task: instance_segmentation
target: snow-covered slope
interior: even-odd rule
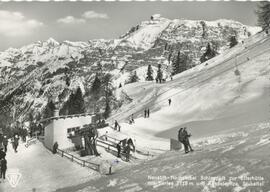
[[[255,189],[244,185],[241,178],[245,176],[262,176],[265,180],[265,184],[254,188],[265,191],[269,190],[269,136],[269,96],[268,92],[270,68],[269,63],[270,36],[260,33],[246,39],[231,49],[224,50],[219,56],[175,76],[173,80],[162,84],[157,84],[153,82],[139,82],[127,85],[117,90],[123,93],[133,101],[125,104],[113,114],[109,120],[118,120],[121,125],[121,132],[114,131],[109,127],[99,131],[101,135],[107,131],[109,136],[121,139],[126,138],[133,138],[137,148],[147,151],[151,154],[164,153],[155,159],[117,171],[112,177],[104,177],[93,181],[89,178],[82,184],[78,179],[72,188],[65,184],[75,178],[71,175],[80,168],[64,163],[65,167],[71,167],[64,170],[58,158],[46,153],[41,146],[30,146],[29,151],[25,150],[25,155],[18,157],[14,154],[8,154],[8,159],[12,167],[17,163],[16,158],[20,158],[18,165],[24,173],[30,169],[28,165],[24,167],[25,160],[36,166],[44,158],[47,166],[53,167],[55,163],[59,166],[56,172],[49,169],[40,169],[45,176],[41,182],[37,181],[41,190],[47,188],[53,190],[58,187],[60,191],[128,191],[165,191],[170,187],[171,191],[232,191],[246,191]],[[113,50],[100,51],[89,48],[89,52],[84,54],[84,43],[78,45],[82,50],[79,62],[71,56],[64,58],[54,56],[61,45],[49,39],[46,47],[53,44],[53,49],[45,49],[53,52],[49,58],[50,63],[40,63],[40,67],[32,69],[23,80],[27,92],[23,94],[16,93],[14,97],[21,97],[19,101],[26,101],[31,102],[31,94],[35,96],[34,102],[41,102],[46,96],[37,96],[38,88],[44,88],[45,93],[53,93],[58,97],[58,91],[66,88],[62,72],[41,77],[43,73],[54,67],[65,66],[73,72],[74,78],[71,82],[71,88],[87,84],[90,77],[89,61],[85,58],[87,54],[94,56],[99,54],[104,55],[104,66],[107,66],[106,70],[112,72],[118,82],[124,82],[123,77],[135,69],[139,75],[147,67],[138,64],[133,66],[122,64],[130,68],[121,71],[115,63],[109,65],[110,61],[105,58],[112,58],[111,51],[118,54],[113,59],[116,63],[118,57],[124,57],[130,59],[127,55],[129,48],[117,47]],[[193,181],[200,182],[203,174],[207,176],[226,176],[226,181],[231,177],[235,177],[237,181],[234,185],[220,187],[207,180],[205,185],[190,185],[184,188],[178,180],[173,181],[173,187],[167,182],[163,182],[150,176],[171,176],[175,177],[192,175],[199,177]],[[192,133],[191,142],[196,152],[183,156],[183,151],[177,152],[166,152],[169,148],[169,138],[176,138],[178,129],[185,126]],[[4,54],[6,59],[19,59],[20,51],[12,49]],[[138,54],[153,55],[155,59],[157,55],[154,48],[144,51],[138,51],[136,60],[140,58]],[[26,176],[21,189],[28,189],[31,178]],[[143,118],[143,112],[145,108],[150,108],[150,118]],[[14,93],[13,89],[22,85],[16,83],[12,86],[5,86],[8,91]],[[135,118],[135,123],[131,125],[127,123],[133,113]],[[84,178],[85,171],[81,171],[77,178]],[[2,70],[8,73],[13,71],[5,66]],[[209,32],[207,36],[212,38],[215,33]],[[172,99],[172,106],[168,105],[168,98]],[[34,154],[38,155],[34,159],[28,158]],[[3,189],[10,189],[6,182]],[[10,53],[19,57],[10,57]],[[35,85],[35,89],[30,89],[31,85]],[[212,24],[206,23],[211,29]],[[64,175],[58,175],[62,170]],[[37,48],[39,43],[32,46]],[[47,185],[40,185],[43,181]],[[177,31],[172,39],[177,36]],[[49,180],[53,176],[54,180]],[[11,75],[7,77],[16,77]]]
[[[208,61],[191,69],[174,77],[174,80],[163,84],[157,84],[152,82],[131,84],[121,89],[134,101],[118,110],[116,114],[111,117],[111,121],[115,119],[126,123],[132,114],[137,117],[135,125],[123,124],[123,129],[127,134],[136,135],[140,137],[151,137],[150,142],[159,138],[156,137],[171,138],[176,138],[177,131],[181,126],[193,124],[189,122],[198,122],[218,120],[223,121],[236,116],[233,121],[237,122],[241,124],[267,120],[267,111],[266,104],[268,101],[266,97],[269,80],[268,78],[270,69],[268,62],[270,56],[269,51],[270,38],[261,33],[253,37],[238,45],[229,51]],[[143,118],[143,110],[149,108],[151,112],[150,118]],[[216,128],[215,132],[223,131],[226,126],[220,125]],[[195,126],[194,130],[199,136],[203,132],[199,130],[199,126]],[[236,124],[228,124],[227,129],[232,129]],[[168,98],[172,99],[172,105],[168,107]],[[240,76],[236,75],[236,70],[240,71]],[[215,128],[211,124],[212,132]],[[165,145],[162,141],[160,145]],[[168,145],[163,148],[170,147]],[[256,111],[261,110],[261,112]]]
[[[139,82],[121,88],[133,101],[119,110],[110,120],[118,119],[121,123],[121,133],[108,128],[110,136],[122,138],[129,137],[135,138],[136,145],[152,152],[156,151],[163,152],[169,148],[169,138],[177,138],[177,132],[180,127],[187,127],[192,136],[191,143],[195,151],[186,155],[182,150],[167,152],[150,161],[122,169],[121,173],[117,172],[114,176],[92,181],[83,186],[67,187],[58,191],[98,191],[102,190],[117,191],[210,191],[266,191],[270,189],[269,178],[269,169],[270,165],[268,160],[270,139],[269,130],[269,80],[270,70],[269,61],[270,37],[260,33],[221,55],[207,62],[176,76],[174,80],[160,85],[150,82]],[[142,117],[144,108],[149,108],[151,113],[149,118]],[[135,123],[130,126],[127,122],[132,113],[135,118]],[[168,98],[172,98],[172,105],[168,106]]]
[[[132,46],[136,48],[140,48],[147,49],[151,48],[154,44],[156,40],[165,29],[169,26],[170,22],[170,20],[165,18],[161,18],[160,15],[153,15],[151,21],[144,22],[140,25],[136,31],[124,38],[121,45],[125,45]]]
[[[18,153],[15,153],[13,149],[11,144],[9,143],[8,147],[7,158],[6,156],[8,169],[7,170],[7,175],[14,173],[18,173],[22,176],[19,178],[17,186],[12,187],[7,179],[3,182],[1,181],[0,189],[2,192],[33,191],[43,191],[41,192],[55,191],[56,189],[64,187],[82,183],[88,181],[89,177],[94,178],[100,177],[95,171],[93,171],[85,168],[75,163],[72,163],[70,160],[62,158],[61,156],[52,154],[51,152],[44,148],[44,147],[40,142],[32,143],[29,147],[25,147],[25,143],[20,143],[18,149]]]

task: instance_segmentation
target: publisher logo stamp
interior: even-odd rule
[[[9,183],[11,186],[11,187],[15,188],[19,183],[20,179],[21,179],[22,175],[19,171],[18,169],[12,169],[11,172],[10,170],[8,174],[7,172],[7,179]]]

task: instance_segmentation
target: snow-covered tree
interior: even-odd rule
[[[108,73],[108,74],[105,75],[103,81],[104,88],[103,92],[104,91],[105,107],[104,112],[103,114],[104,118],[108,118],[111,112],[111,105],[110,105],[112,100],[113,100],[114,95],[113,94],[113,88],[111,84],[112,76],[112,75]]]
[[[68,100],[66,101],[60,110],[60,114],[63,115],[69,115],[76,114],[80,114],[85,112],[85,105],[83,95],[81,89],[78,87],[75,93],[71,93]]]
[[[263,30],[269,29],[270,25],[270,2],[264,1],[262,1],[258,3],[258,7],[256,11],[257,17],[258,17],[257,19],[258,25],[262,27]]]
[[[111,112],[110,102],[108,101],[106,101],[105,104],[105,109],[103,115],[106,120],[109,116]]]
[[[200,59],[201,63],[202,63],[216,56],[217,54],[217,52],[211,47],[210,43],[208,43],[205,53],[202,55]]]
[[[135,71],[132,73],[131,74],[129,78],[128,83],[132,83],[137,82],[140,80],[138,76],[136,71]]]
[[[162,81],[163,77],[163,73],[161,69],[161,64],[158,64],[158,67],[156,79],[160,82]]]
[[[180,73],[180,52],[179,50],[176,58],[172,63],[172,75],[174,75]]]
[[[153,76],[153,70],[151,65],[148,65],[147,73],[146,76],[147,74],[146,79],[148,81],[152,81],[154,79]]]
[[[188,66],[188,57],[184,54],[181,55],[180,52],[180,50],[177,55],[175,60],[173,61],[172,66],[172,75],[174,75],[182,72],[186,70],[187,70]]]
[[[98,76],[98,75],[97,73],[91,87],[91,92],[96,95],[100,93],[101,89],[101,81]]]
[[[229,40],[230,44],[229,47],[230,45],[230,49],[231,48],[238,44],[238,42],[236,38],[236,36],[231,36]]]
[[[81,90],[80,87],[78,87],[75,93],[72,101],[71,102],[71,110],[68,112],[71,114],[80,114],[85,112],[85,105],[83,95]]]

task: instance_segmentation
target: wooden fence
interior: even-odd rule
[[[75,156],[64,151],[60,149],[57,149],[57,153],[61,155],[61,157],[65,157],[69,159],[73,162],[75,162],[79,164],[84,167],[86,167],[90,169],[94,170],[98,172],[100,172],[100,165],[98,164],[83,160]]]

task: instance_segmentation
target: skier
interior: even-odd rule
[[[115,124],[114,128],[116,131],[118,127],[119,131],[120,131],[120,126],[117,121],[118,120],[115,120]]]
[[[18,135],[15,135],[14,138],[14,143],[13,144],[14,150],[17,154],[17,148],[19,144],[19,139]]]
[[[131,118],[132,123],[135,123],[134,118],[132,113]]]
[[[129,124],[132,124],[132,119],[130,117],[129,122]]]
[[[184,127],[183,131],[185,138],[186,139],[184,139],[186,144],[189,151],[192,152],[193,150],[191,146],[189,141],[189,137],[191,137],[191,134],[188,134],[187,129],[186,131],[186,127]]]
[[[8,140],[6,134],[3,139],[4,150],[6,154],[7,150]]]
[[[4,156],[1,160],[1,165],[0,174],[0,178],[2,178],[2,175],[4,180],[5,178],[7,167],[7,162]]]
[[[148,119],[150,115],[150,111],[148,107],[147,114]]]
[[[120,126],[118,123],[118,131],[120,132],[121,127]]]
[[[121,148],[121,144],[120,146],[121,142],[120,142],[116,145],[117,151],[117,157],[120,158],[121,156],[120,157]]]
[[[147,116],[147,110],[145,108],[144,113],[144,118],[148,117]]]
[[[186,142],[185,141],[185,133],[183,132],[183,128],[180,128],[178,132],[178,138],[179,142],[181,142],[184,146],[185,153],[188,153],[188,147]]]
[[[56,141],[53,146],[53,150],[52,153],[55,154],[57,153],[58,145],[58,143]]]
[[[168,101],[170,107],[171,104],[171,99],[169,97]]]
[[[131,138],[130,137],[127,141],[127,145],[129,145],[130,146],[130,150],[132,145],[133,150],[132,148],[132,151],[135,152],[135,146]]]

